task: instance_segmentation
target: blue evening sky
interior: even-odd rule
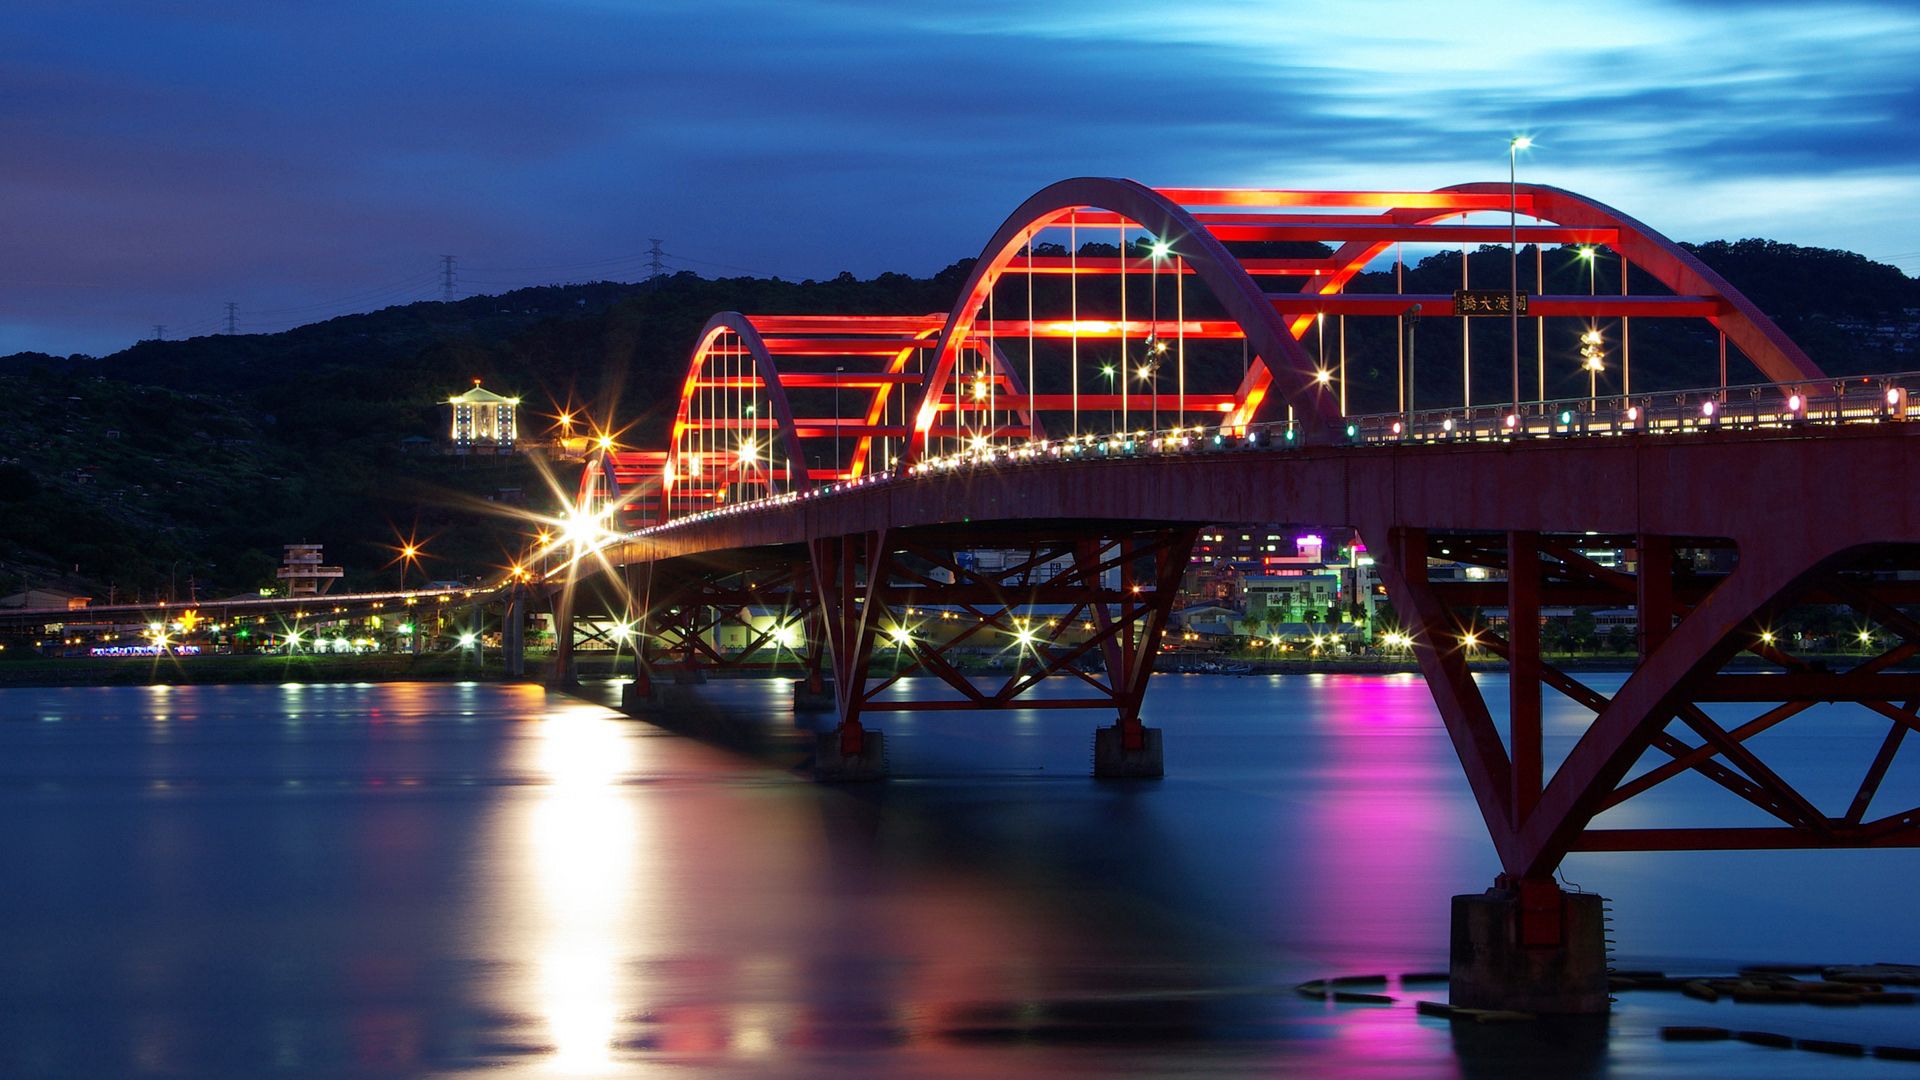
[[[637,277],[648,237],[661,237],[673,268],[802,276],[931,271],[973,253],[1026,194],[1068,175],[1124,175],[1155,185],[1422,187],[1504,177],[1509,134],[1535,135],[1520,175],[1590,194],[1681,240],[1759,237],[1845,249],[1920,271],[1920,8],[1910,3],[1798,4],[1633,0],[1605,4],[1071,0],[903,3],[872,0],[469,0],[465,2],[213,0],[8,0],[0,17],[0,350],[113,351],[167,323],[170,337],[216,329],[231,299],[245,329],[262,330],[437,294],[439,255],[457,255],[463,293],[548,281]]]

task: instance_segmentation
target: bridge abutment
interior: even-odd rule
[[[1603,1014],[1609,1011],[1608,983],[1603,901],[1597,894],[1563,892],[1553,880],[1503,880],[1484,893],[1453,896],[1450,951],[1450,1003],[1456,1007],[1515,1011],[1539,1014]]]

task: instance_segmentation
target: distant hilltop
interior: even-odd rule
[[[325,543],[353,588],[388,583],[397,537],[423,537],[431,576],[452,579],[495,571],[523,527],[496,511],[518,502],[549,511],[572,477],[548,480],[525,454],[465,460],[409,451],[446,434],[446,399],[475,380],[520,400],[519,437],[540,441],[562,413],[619,431],[628,446],[662,442],[693,340],[714,312],[921,314],[948,311],[964,283],[970,259],[923,278],[899,274],[795,282],[749,277],[710,279],[686,272],[647,281],[556,285],[337,317],[278,333],[145,341],[105,357],[17,354],[0,358],[0,392],[9,403],[9,438],[0,459],[0,595],[55,581],[123,595],[181,589],[181,581],[224,594],[271,584],[282,544],[305,537]],[[1760,307],[1830,373],[1860,374],[1920,368],[1920,281],[1851,253],[1750,239],[1688,247]],[[1661,327],[1635,327],[1635,387],[1689,386],[1698,374],[1662,369]],[[1421,336],[1422,377],[1441,393],[1457,393],[1457,338],[1438,333]],[[1408,291],[1447,292],[1459,283],[1461,252],[1432,254],[1407,270]],[[1584,271],[1549,250],[1547,292],[1586,288]],[[1504,279],[1508,253],[1500,246],[1470,255],[1475,279]],[[1367,394],[1393,391],[1388,380],[1355,381],[1355,412],[1392,407]],[[1390,273],[1357,278],[1350,291],[1391,291]],[[1087,244],[1082,252],[1114,254],[1113,245]],[[1634,291],[1658,291],[1634,278]]]

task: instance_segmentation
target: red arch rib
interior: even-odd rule
[[[1076,211],[1091,207],[1117,213],[1171,245],[1174,253],[1183,258],[1245,334],[1273,383],[1286,387],[1284,398],[1300,408],[1309,440],[1331,433],[1338,418],[1333,398],[1313,380],[1314,365],[1237,259],[1184,208],[1152,189],[1129,179],[1084,177],[1060,181],[1037,192],[1012,213],[985,246],[943,328],[934,366],[923,388],[908,449],[909,464],[923,455],[940,396],[945,393],[962,342],[970,336],[981,305],[1016,252],[1041,230]]]
[[[795,419],[780,379],[776,363],[750,318],[737,312],[723,312],[713,316],[704,327],[693,354],[680,396],[669,438],[665,471],[662,482],[663,518],[671,517],[671,495],[680,471],[679,450],[680,438],[687,427],[690,402],[712,347],[722,334],[730,332],[737,336],[752,359],[780,431],[782,443],[795,470],[795,484],[806,483],[805,459],[802,454]]]

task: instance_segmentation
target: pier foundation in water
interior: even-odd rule
[[[1483,893],[1453,896],[1450,953],[1450,1003],[1457,1007],[1516,1011],[1539,1014],[1603,1014],[1609,1011],[1608,981],[1603,898],[1593,893],[1566,893],[1550,880],[1508,881]]]

